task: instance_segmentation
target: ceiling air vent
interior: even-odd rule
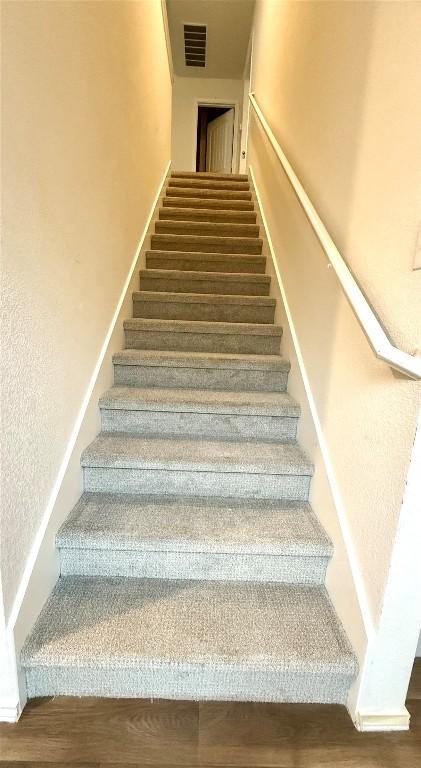
[[[206,67],[206,25],[184,24],[184,34],[185,62],[186,66],[191,67]]]

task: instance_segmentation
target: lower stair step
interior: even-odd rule
[[[100,402],[102,432],[126,432],[142,434],[183,435],[194,437],[261,439],[270,440],[295,440],[300,409],[296,402],[286,393],[242,392],[230,392],[193,389],[114,387],[101,397]]]
[[[185,186],[181,187],[168,186],[166,190],[166,197],[213,199],[224,200],[241,200],[252,201],[252,195],[249,190],[215,189],[190,186],[188,178],[185,181]]]
[[[174,320],[191,320],[250,323],[273,323],[276,302],[274,298],[255,296],[212,294],[148,291],[138,291],[133,293],[133,316],[143,318],[154,318]]]
[[[162,198],[162,204],[164,208],[168,207],[172,208],[176,207],[189,208],[201,208],[217,210],[239,210],[254,211],[254,203],[250,200],[221,199],[194,197],[196,191],[192,190],[193,197],[171,197],[167,196]]]
[[[260,441],[200,439],[181,437],[135,436],[129,433],[101,433],[82,454],[81,463],[84,470],[85,490],[90,492],[172,494],[191,496],[251,497],[307,501],[313,468],[311,463],[295,442],[284,443]]]
[[[206,189],[227,191],[242,191],[249,192],[249,184],[248,179],[244,180],[239,180],[232,177],[228,179],[218,179],[206,177],[197,177],[181,178],[170,177],[167,186],[167,191],[172,194],[172,188],[184,188],[188,185],[192,188],[206,190]]]
[[[260,296],[268,296],[270,288],[270,277],[266,275],[191,271],[187,271],[156,269],[146,269],[140,271],[140,290],[145,291],[161,291],[210,294]]]
[[[113,355],[115,385],[139,387],[193,388],[219,390],[260,392],[264,391],[273,392],[286,390],[290,364],[279,355],[253,355],[229,353],[179,352],[175,351],[127,349]]]
[[[343,704],[357,671],[355,658],[323,587],[270,583],[74,577],[61,577],[22,651],[22,664],[25,672],[29,697],[64,695],[210,700],[233,700],[336,703]]]
[[[231,210],[216,210],[212,208],[204,208],[192,207],[192,208],[176,206],[172,207],[164,206],[159,210],[159,220],[166,220],[175,221],[177,220],[185,222],[189,221],[204,222],[239,223],[256,224],[257,214],[253,211]],[[258,235],[258,227],[255,234]]]
[[[249,180],[247,174],[218,173],[202,171],[195,171],[191,172],[175,170],[171,172],[171,178],[182,179],[198,179],[213,180],[234,181],[248,182]]]
[[[188,252],[209,252],[227,254],[244,254],[261,255],[263,242],[259,237],[234,236],[190,234],[169,234],[151,234],[151,246],[152,250],[164,250]]]
[[[148,269],[176,270],[227,273],[252,273],[264,276],[266,265],[266,257],[261,255],[222,253],[185,251],[181,252],[155,249],[155,250],[146,252],[146,265]]]
[[[287,583],[323,583],[326,567],[332,552],[331,544],[307,504],[239,499],[159,497],[84,493],[57,536],[62,575],[91,575],[160,578],[279,581]]]
[[[169,320],[135,318],[124,321],[124,329],[127,348],[210,352],[234,352],[254,354],[275,354],[279,353],[282,330],[279,326],[268,324],[209,322],[182,320]]]
[[[192,221],[187,219],[183,220],[172,220],[158,219],[155,224],[155,232],[164,235],[181,235],[179,236],[192,235],[217,237],[244,238],[258,238],[259,232],[259,226],[251,223],[228,223],[217,221]],[[251,251],[255,253],[261,251]]]

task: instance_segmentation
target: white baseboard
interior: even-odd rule
[[[25,700],[24,682],[19,662],[21,648],[47,598],[51,592],[59,575],[58,557],[55,548],[55,534],[83,490],[82,473],[80,466],[80,453],[95,437],[99,430],[98,397],[112,385],[112,355],[121,349],[124,336],[123,322],[130,312],[132,290],[137,290],[137,271],[153,225],[156,210],[171,163],[169,162],[164,172],[153,200],[128,273],[97,359],[77,417],[72,429],[55,482],[23,573],[7,626],[10,658],[16,663],[16,682],[23,704]]]
[[[368,645],[375,633],[363,579],[348,523],[345,510],[314,393],[291,310],[284,281],[277,260],[268,220],[270,212],[266,215],[262,198],[252,166],[248,165],[261,224],[265,234],[264,247],[268,257],[269,268],[272,273],[277,296],[283,308],[282,319],[286,326],[283,339],[289,338],[289,356],[295,367],[297,374],[295,378],[300,380],[299,392],[295,393],[302,402],[302,422],[306,413],[307,419],[307,440],[311,438],[306,446],[315,465],[315,473],[312,483],[312,493],[318,480],[318,501],[320,507],[322,493],[326,494],[327,507],[332,506],[341,538],[338,562],[339,571],[335,571],[335,580],[328,580],[333,565],[332,561],[327,574],[326,587],[356,654],[360,667],[360,673],[363,668]],[[351,717],[355,719],[355,703],[361,682],[359,674],[351,689],[348,704]],[[347,584],[345,591],[349,597],[352,593],[352,602],[344,601],[342,597],[344,590],[338,584]]]
[[[20,703],[19,701],[15,704],[2,704],[0,700],[0,722],[11,723],[15,723],[19,720],[22,710]]]
[[[410,718],[410,714],[404,707],[402,710],[393,712],[378,712],[374,713],[362,711],[357,712],[354,721],[357,731],[366,732],[409,731]]]
[[[332,462],[330,456],[314,396],[304,360],[281,274],[277,262],[268,224],[252,167],[248,166],[250,173],[272,261],[290,330],[291,335],[300,372],[324,465],[342,532],[356,592],[366,633],[368,638],[374,636],[374,629],[365,588],[357,557],[348,525]]]

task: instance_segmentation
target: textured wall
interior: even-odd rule
[[[171,90],[160,2],[3,2],[3,281],[5,317],[3,336],[3,370],[7,370],[2,383],[3,434],[2,439],[2,575],[5,606],[9,613],[30,548],[44,512],[76,417],[110,323],[147,216],[170,155]]]
[[[239,119],[241,112],[243,93],[243,80],[176,77],[174,81],[172,111],[172,165],[175,170],[190,171],[196,171],[196,141],[197,119],[197,100],[211,103],[217,101],[229,103],[238,102],[239,108],[236,118],[234,137],[234,160],[238,157],[239,145],[238,139]]]
[[[410,351],[421,346],[421,271],[411,271],[420,213],[421,187],[421,146],[419,135],[421,120],[421,49],[419,45],[420,3],[275,3],[262,0],[257,4],[252,89],[268,120],[320,215],[397,343]],[[388,367],[375,360],[296,198],[260,128],[253,119],[248,153],[263,199],[290,306],[342,499],[374,622],[379,618],[421,395],[420,385],[394,375]]]

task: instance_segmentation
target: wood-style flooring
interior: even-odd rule
[[[128,768],[148,766],[152,768],[218,768],[234,766],[242,768],[421,768],[421,659],[415,663],[406,705],[411,713],[411,729],[408,733],[360,734],[355,729],[344,707],[325,705],[292,705],[208,702],[204,703],[159,701],[59,698],[34,700],[27,705],[19,722],[14,725],[0,724],[0,768]]]

